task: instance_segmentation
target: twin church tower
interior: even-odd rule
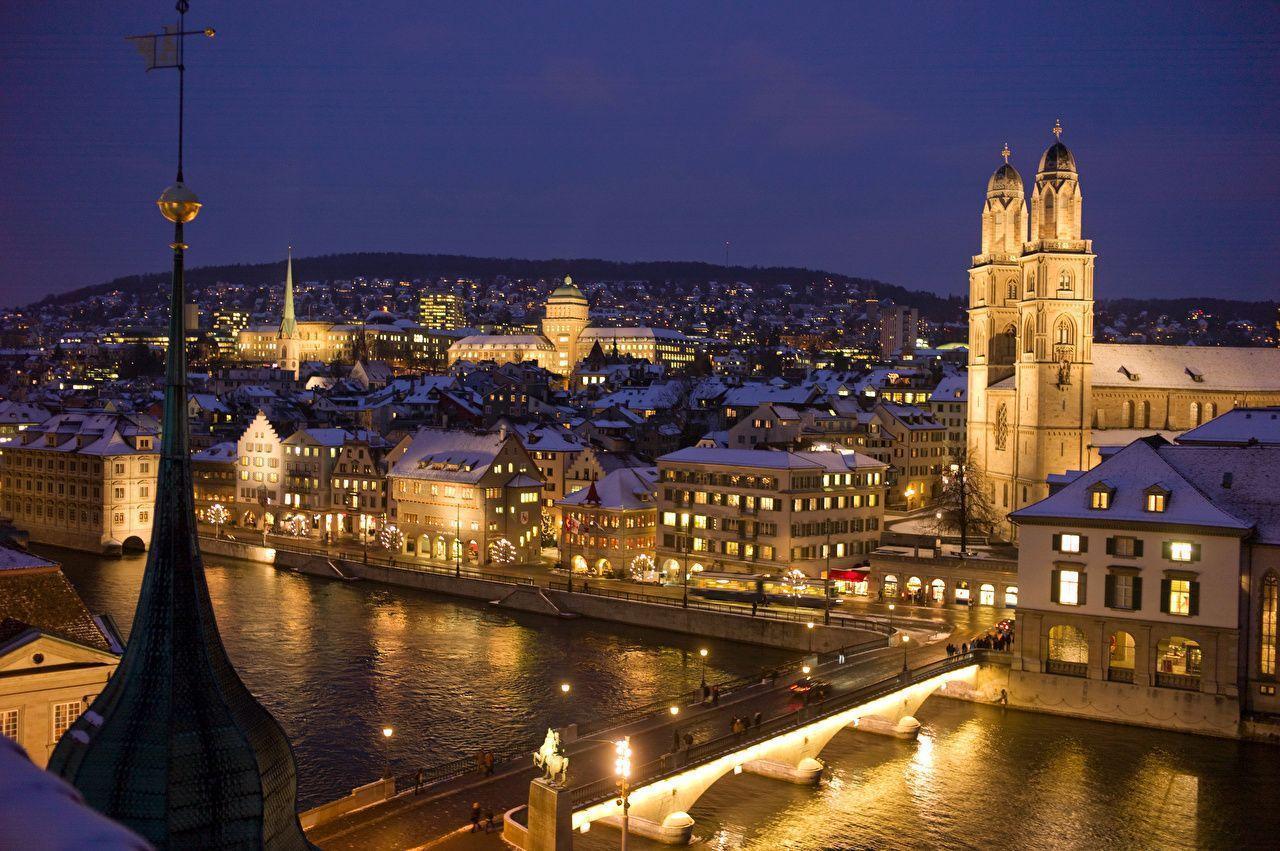
[[[1061,141],[1062,125],[1054,124],[1055,141],[1041,156],[1028,211],[1023,178],[1009,161],[1009,146],[1002,151],[1005,161],[990,178],[982,211],[981,248],[969,271],[969,462],[987,475],[995,508],[1011,511],[1048,496],[1047,475],[1092,467],[1090,437],[1093,409],[1091,372],[1094,304],[1094,256],[1091,241],[1082,237],[1082,194],[1075,157]]]

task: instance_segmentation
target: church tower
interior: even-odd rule
[[[1001,153],[1005,161],[990,177],[982,210],[980,255],[975,255],[969,272],[969,351],[968,362],[969,392],[969,461],[986,470],[987,388],[1011,377],[1014,371],[1021,273],[1018,264],[1027,232],[1025,193],[1022,177],[1009,162],[1011,151],[1006,143]]]
[[[581,356],[578,345],[580,336],[589,324],[589,302],[578,287],[574,285],[570,277],[566,277],[563,282],[548,298],[545,317],[542,323],[542,333],[556,349],[556,361],[551,370],[567,378],[571,375]]]
[[[985,474],[991,485],[993,503],[1002,515],[1048,496],[1047,476],[1091,467],[1093,298],[1095,257],[1091,242],[1082,236],[1082,198],[1078,170],[1073,154],[1061,141],[1061,123],[1054,126],[1055,142],[1042,154],[1031,195],[1030,232],[1009,263],[997,260],[996,248],[1009,246],[1009,235],[990,214],[1001,168],[991,180],[983,226],[983,249],[970,271],[970,439],[972,460]],[[993,305],[988,271],[1001,275],[1013,272],[1014,293],[1007,279]]]
[[[299,378],[300,364],[300,343],[295,315],[291,252],[290,245],[287,263],[284,301],[281,325],[278,333],[277,358],[279,368],[291,372],[295,380]]]
[[[1042,155],[1031,200],[1031,236],[1019,261],[1022,272],[1023,299],[1019,304],[1019,340],[1016,374],[1018,397],[1016,456],[1016,492],[1011,497],[1011,510],[1048,496],[1047,476],[1073,469],[1088,470],[1092,416],[1092,356],[1094,297],[1094,260],[1091,241],[1082,238],[1082,207],[1079,177],[1074,156],[1061,141],[1062,127],[1058,122],[1053,129],[1056,140]]]

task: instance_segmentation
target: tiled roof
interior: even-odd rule
[[[100,650],[110,651],[110,643],[66,577],[56,565],[47,562],[42,566],[0,571],[0,641],[6,640],[30,627]]]

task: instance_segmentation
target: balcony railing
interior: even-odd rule
[[[1082,678],[1087,677],[1088,671],[1088,664],[1084,662],[1069,662],[1050,659],[1046,660],[1045,667],[1047,673],[1065,676],[1081,677]]]
[[[1109,667],[1107,673],[1107,679],[1114,682],[1134,683],[1134,670],[1130,668]]]
[[[1200,677],[1196,675],[1157,672],[1155,676],[1155,682],[1158,687],[1194,691],[1200,691]]]

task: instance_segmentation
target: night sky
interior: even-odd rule
[[[1111,3],[885,4],[342,2],[193,2],[188,24],[217,27],[218,38],[189,44],[187,181],[207,205],[188,234],[190,265],[279,260],[290,242],[302,256],[362,249],[502,256],[723,260],[726,239],[733,263],[805,265],[946,293],[963,293],[985,185],[1006,140],[1028,182],[1058,117],[1081,168],[1085,232],[1100,255],[1097,296],[1209,295],[1275,299],[1280,248],[1278,71],[1280,8],[1270,4],[1157,4],[1118,12]],[[152,202],[173,177],[176,73],[145,68],[122,36],[153,31],[175,18],[170,0],[129,2],[3,2],[0,13],[0,304],[14,304],[121,275],[167,268],[170,232]]]

